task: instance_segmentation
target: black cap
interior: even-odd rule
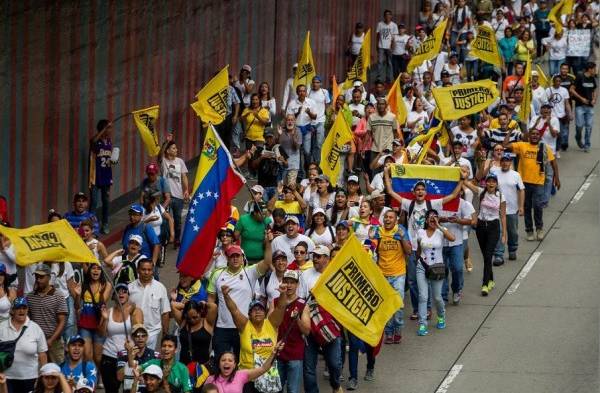
[[[458,139],[454,139],[452,143],[453,146],[458,145],[463,146],[463,145],[462,141]]]
[[[79,192],[75,194],[73,198],[73,201],[76,201],[82,199],[87,201],[88,199],[87,195],[86,194],[82,192]]]

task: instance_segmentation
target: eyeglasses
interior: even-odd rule
[[[306,251],[300,250],[296,250],[293,252],[296,256],[298,254],[302,255],[306,254]]]
[[[131,337],[136,338],[143,338],[147,337],[147,334],[143,333],[137,333],[139,334],[135,334]]]

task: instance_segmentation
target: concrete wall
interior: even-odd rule
[[[194,95],[213,73],[228,63],[236,74],[242,64],[252,64],[254,80],[270,82],[277,101],[281,100],[283,84],[296,58],[307,29],[311,30],[312,44],[318,75],[342,75],[345,68],[343,54],[346,42],[355,22],[360,21],[374,28],[385,7],[393,10],[396,19],[413,25],[420,1],[414,0],[264,0],[248,1],[238,0],[170,1],[160,0],[100,1],[64,1],[2,0],[0,4],[0,187],[0,194],[8,197],[11,222],[18,226],[32,225],[44,220],[49,208],[66,211],[73,193],[87,189],[87,146],[98,118],[113,118],[133,110],[159,104],[161,109],[158,130],[163,134],[174,129],[182,157],[187,160],[199,154],[199,124],[189,107]],[[121,161],[114,171],[114,185],[111,198],[115,199],[134,189],[143,176],[143,168],[149,161],[130,117],[114,125],[113,144],[121,148]]]

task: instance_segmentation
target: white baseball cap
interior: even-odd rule
[[[134,234],[132,235],[130,235],[128,241],[129,242],[133,241],[138,243],[140,246],[143,245],[143,239],[140,235]]]
[[[319,245],[314,248],[313,253],[314,254],[330,256],[330,252],[329,248],[323,245]]]
[[[152,364],[147,367],[146,368],[142,373],[142,375],[151,375],[156,377],[162,380],[163,376],[163,372],[161,368],[157,365]]]
[[[48,376],[58,374],[62,373],[60,368],[57,364],[53,363],[47,363],[41,367],[40,370],[40,375],[43,376]]]

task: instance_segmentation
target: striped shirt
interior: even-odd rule
[[[371,132],[373,136],[373,145],[371,151],[380,152],[387,149],[391,151],[392,149],[392,143],[395,137],[395,133],[398,127],[396,117],[392,112],[388,112],[382,116],[377,113],[370,114],[367,124],[367,130]]]
[[[485,131],[484,135],[486,140],[491,150],[494,146],[498,144],[502,145],[507,134],[508,130],[504,130],[497,128],[499,129],[490,129]],[[513,131],[509,139],[509,143],[520,141],[522,138],[522,134],[520,130],[517,125],[517,129],[513,130]]]
[[[34,291],[26,295],[29,308],[29,317],[40,326],[45,335],[46,339],[50,337],[55,333],[58,323],[58,318],[59,314],[68,314],[67,304],[63,294],[52,287],[50,291],[46,294],[44,294]]]

